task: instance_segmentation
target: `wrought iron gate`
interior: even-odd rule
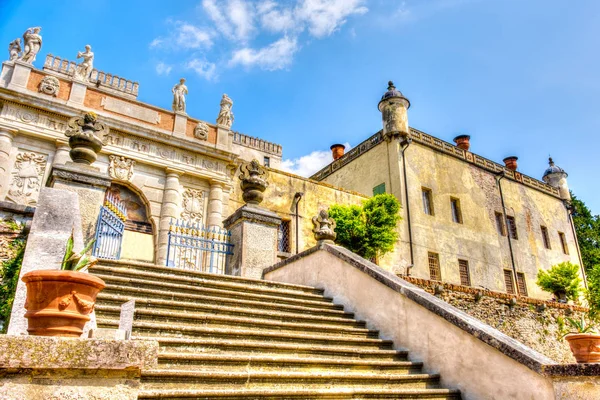
[[[169,238],[167,254],[167,266],[212,273],[223,274],[227,273],[228,260],[233,253],[233,244],[229,243],[231,235],[229,231],[218,227],[206,228],[198,223],[192,223],[177,219],[178,220],[171,220],[169,232]]]
[[[96,257],[104,259],[109,259],[116,260],[120,258],[121,246],[127,213],[124,205],[110,194],[108,194],[104,204],[101,208],[97,223],[94,248],[92,254]]]

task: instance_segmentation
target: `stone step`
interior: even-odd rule
[[[296,321],[291,317],[286,319],[285,316],[274,315],[261,317],[243,314],[239,316],[208,313],[182,312],[167,310],[135,307],[135,321],[147,322],[172,323],[190,326],[223,327],[241,327],[259,330],[275,330],[294,332],[319,332],[323,334],[344,335],[366,337],[377,337],[378,331],[366,329],[366,323],[353,320],[334,321],[323,319],[307,319]],[[98,316],[105,318],[119,318],[120,306],[98,305],[95,308]]]
[[[226,306],[240,308],[255,309],[297,313],[305,315],[317,315],[350,318],[354,317],[353,313],[344,312],[343,307],[328,303],[318,303],[319,306],[324,306],[328,308],[317,307],[311,302],[307,302],[300,300],[293,302],[297,305],[291,304],[279,304],[272,301],[262,301],[239,299],[233,299],[216,295],[203,295],[184,293],[179,293],[171,291],[139,288],[129,286],[109,285],[106,289],[99,293],[97,298],[101,304],[117,303],[121,304],[133,299],[137,302],[165,301],[175,305],[182,303],[210,306]]]
[[[366,327],[365,322],[355,321],[352,313],[339,313],[331,315],[320,313],[307,314],[300,310],[266,310],[258,306],[250,307],[242,307],[229,305],[207,304],[195,302],[140,298],[135,297],[136,304],[135,305],[136,311],[144,309],[158,310],[176,312],[211,314],[217,314],[223,316],[242,316],[246,317],[281,321],[296,322],[308,322],[318,324],[332,324],[340,326]],[[131,299],[131,297],[109,294],[100,293],[97,298],[101,301],[99,306],[107,306],[120,307],[120,305]]]
[[[198,339],[157,336],[135,336],[139,339],[152,340],[159,340],[161,353],[177,353],[185,355],[194,354],[220,354],[224,353],[248,356],[265,354],[270,355],[284,355],[288,357],[307,357],[317,356],[321,358],[331,358],[337,360],[345,359],[354,360],[395,361],[407,361],[408,351],[392,349],[391,342],[379,340],[367,346],[344,346],[333,343],[319,345],[300,343],[278,343],[270,341],[250,340],[241,341],[237,340],[196,338]]]
[[[420,373],[423,366],[422,362],[369,360],[359,359],[336,359],[320,357],[299,357],[264,354],[241,354],[223,353],[213,354],[199,353],[194,354],[174,352],[159,352],[159,368],[163,369],[172,368],[178,369],[209,368],[217,368],[221,371],[249,370],[256,371],[284,371],[297,372],[320,369],[324,371],[361,371],[365,373],[369,372],[378,374],[387,373],[403,374]]]
[[[309,300],[323,300],[323,290],[313,288],[304,290],[286,286],[282,287],[278,286],[273,287],[264,285],[259,285],[245,281],[229,280],[219,279],[225,275],[207,274],[203,274],[200,276],[189,276],[173,275],[162,272],[154,272],[142,270],[125,268],[116,268],[103,266],[95,267],[91,270],[93,274],[100,277],[117,276],[123,278],[129,278],[142,279],[153,282],[184,284],[191,287],[200,287],[220,289],[224,289],[232,292],[247,293],[251,293],[284,297],[301,298]]]
[[[270,292],[248,292],[232,291],[226,288],[219,288],[189,285],[185,281],[178,283],[172,283],[164,281],[158,281],[112,275],[106,275],[95,273],[94,275],[106,281],[107,287],[104,291],[111,292],[111,286],[121,286],[157,290],[170,291],[179,295],[188,294],[216,295],[232,299],[240,299],[262,301],[270,301],[277,304],[290,304],[295,305],[302,304],[314,306],[314,307],[333,308],[332,299],[326,297],[314,295],[307,296],[303,295],[297,296],[293,293],[285,292],[278,292],[275,289]]]
[[[234,329],[230,326],[224,328],[218,327],[186,325],[163,322],[148,322],[135,320],[133,324],[133,332],[135,336],[145,336],[149,334],[157,336],[194,338],[199,336],[205,338],[221,339],[254,340],[260,339],[275,342],[325,344],[342,343],[353,346],[376,346],[387,342],[377,338],[377,331],[372,331],[371,337],[356,335],[317,334],[309,331],[291,332],[272,330],[244,329]],[[99,314],[96,319],[99,328],[117,328],[119,323],[117,319],[104,318]]]
[[[240,277],[229,275],[209,273],[181,268],[161,266],[159,265],[135,261],[123,260],[111,261],[113,260],[102,260],[99,264],[94,267],[93,271],[100,270],[114,272],[121,276],[121,271],[125,269],[146,272],[150,272],[167,275],[191,278],[197,278],[222,282],[228,282],[268,288],[278,288],[316,294],[323,294],[323,290],[309,286],[270,281],[259,279]]]
[[[395,387],[424,389],[429,388],[439,388],[439,374],[378,374],[358,372],[323,372],[319,371],[299,372],[284,370],[269,372],[259,372],[250,370],[224,371],[216,369],[195,370],[170,368],[166,369],[157,369],[142,370],[141,379],[143,389],[168,389],[183,383],[187,389],[235,388],[239,387],[248,389],[265,387],[270,389],[274,386],[279,389],[303,387],[324,388],[337,385],[343,385],[347,387],[391,388]]]
[[[303,388],[285,389],[275,388],[253,389],[240,388],[232,389],[209,389],[205,390],[175,389],[142,389],[139,394],[138,399],[157,399],[172,400],[195,399],[199,400],[216,399],[224,400],[245,399],[277,400],[298,399],[338,399],[342,400],[353,399],[401,399],[432,400],[461,400],[459,390],[447,389],[384,389],[362,388],[348,388],[332,387],[330,388],[309,389]]]

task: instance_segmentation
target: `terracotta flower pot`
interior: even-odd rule
[[[25,306],[26,312],[25,316],[28,320],[28,331],[30,335],[80,337],[86,322],[90,320],[89,314],[93,311],[97,294],[106,286],[103,280],[87,273],[55,270],[39,270],[26,273],[22,278],[27,287],[27,296]]]
[[[570,334],[564,337],[569,343],[572,352],[575,358],[578,363],[596,363],[600,362],[600,334],[583,333],[585,334]]]

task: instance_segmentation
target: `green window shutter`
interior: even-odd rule
[[[378,185],[373,188],[373,196],[380,194],[386,193],[385,184],[386,183],[381,183],[383,184]]]

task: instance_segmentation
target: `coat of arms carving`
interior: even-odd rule
[[[134,172],[133,168],[136,162],[135,160],[129,159],[125,157],[121,156],[110,155],[109,158],[110,162],[108,170],[110,177],[119,180],[130,181]]]
[[[15,163],[13,168],[11,185],[6,198],[18,204],[22,204],[31,206],[36,204],[42,180],[46,166],[47,156],[41,154],[37,154],[33,152],[20,152],[16,157]]]
[[[183,193],[183,210],[181,214],[182,219],[189,222],[196,223],[202,222],[204,206],[204,196],[201,190],[192,189],[188,188]]]

